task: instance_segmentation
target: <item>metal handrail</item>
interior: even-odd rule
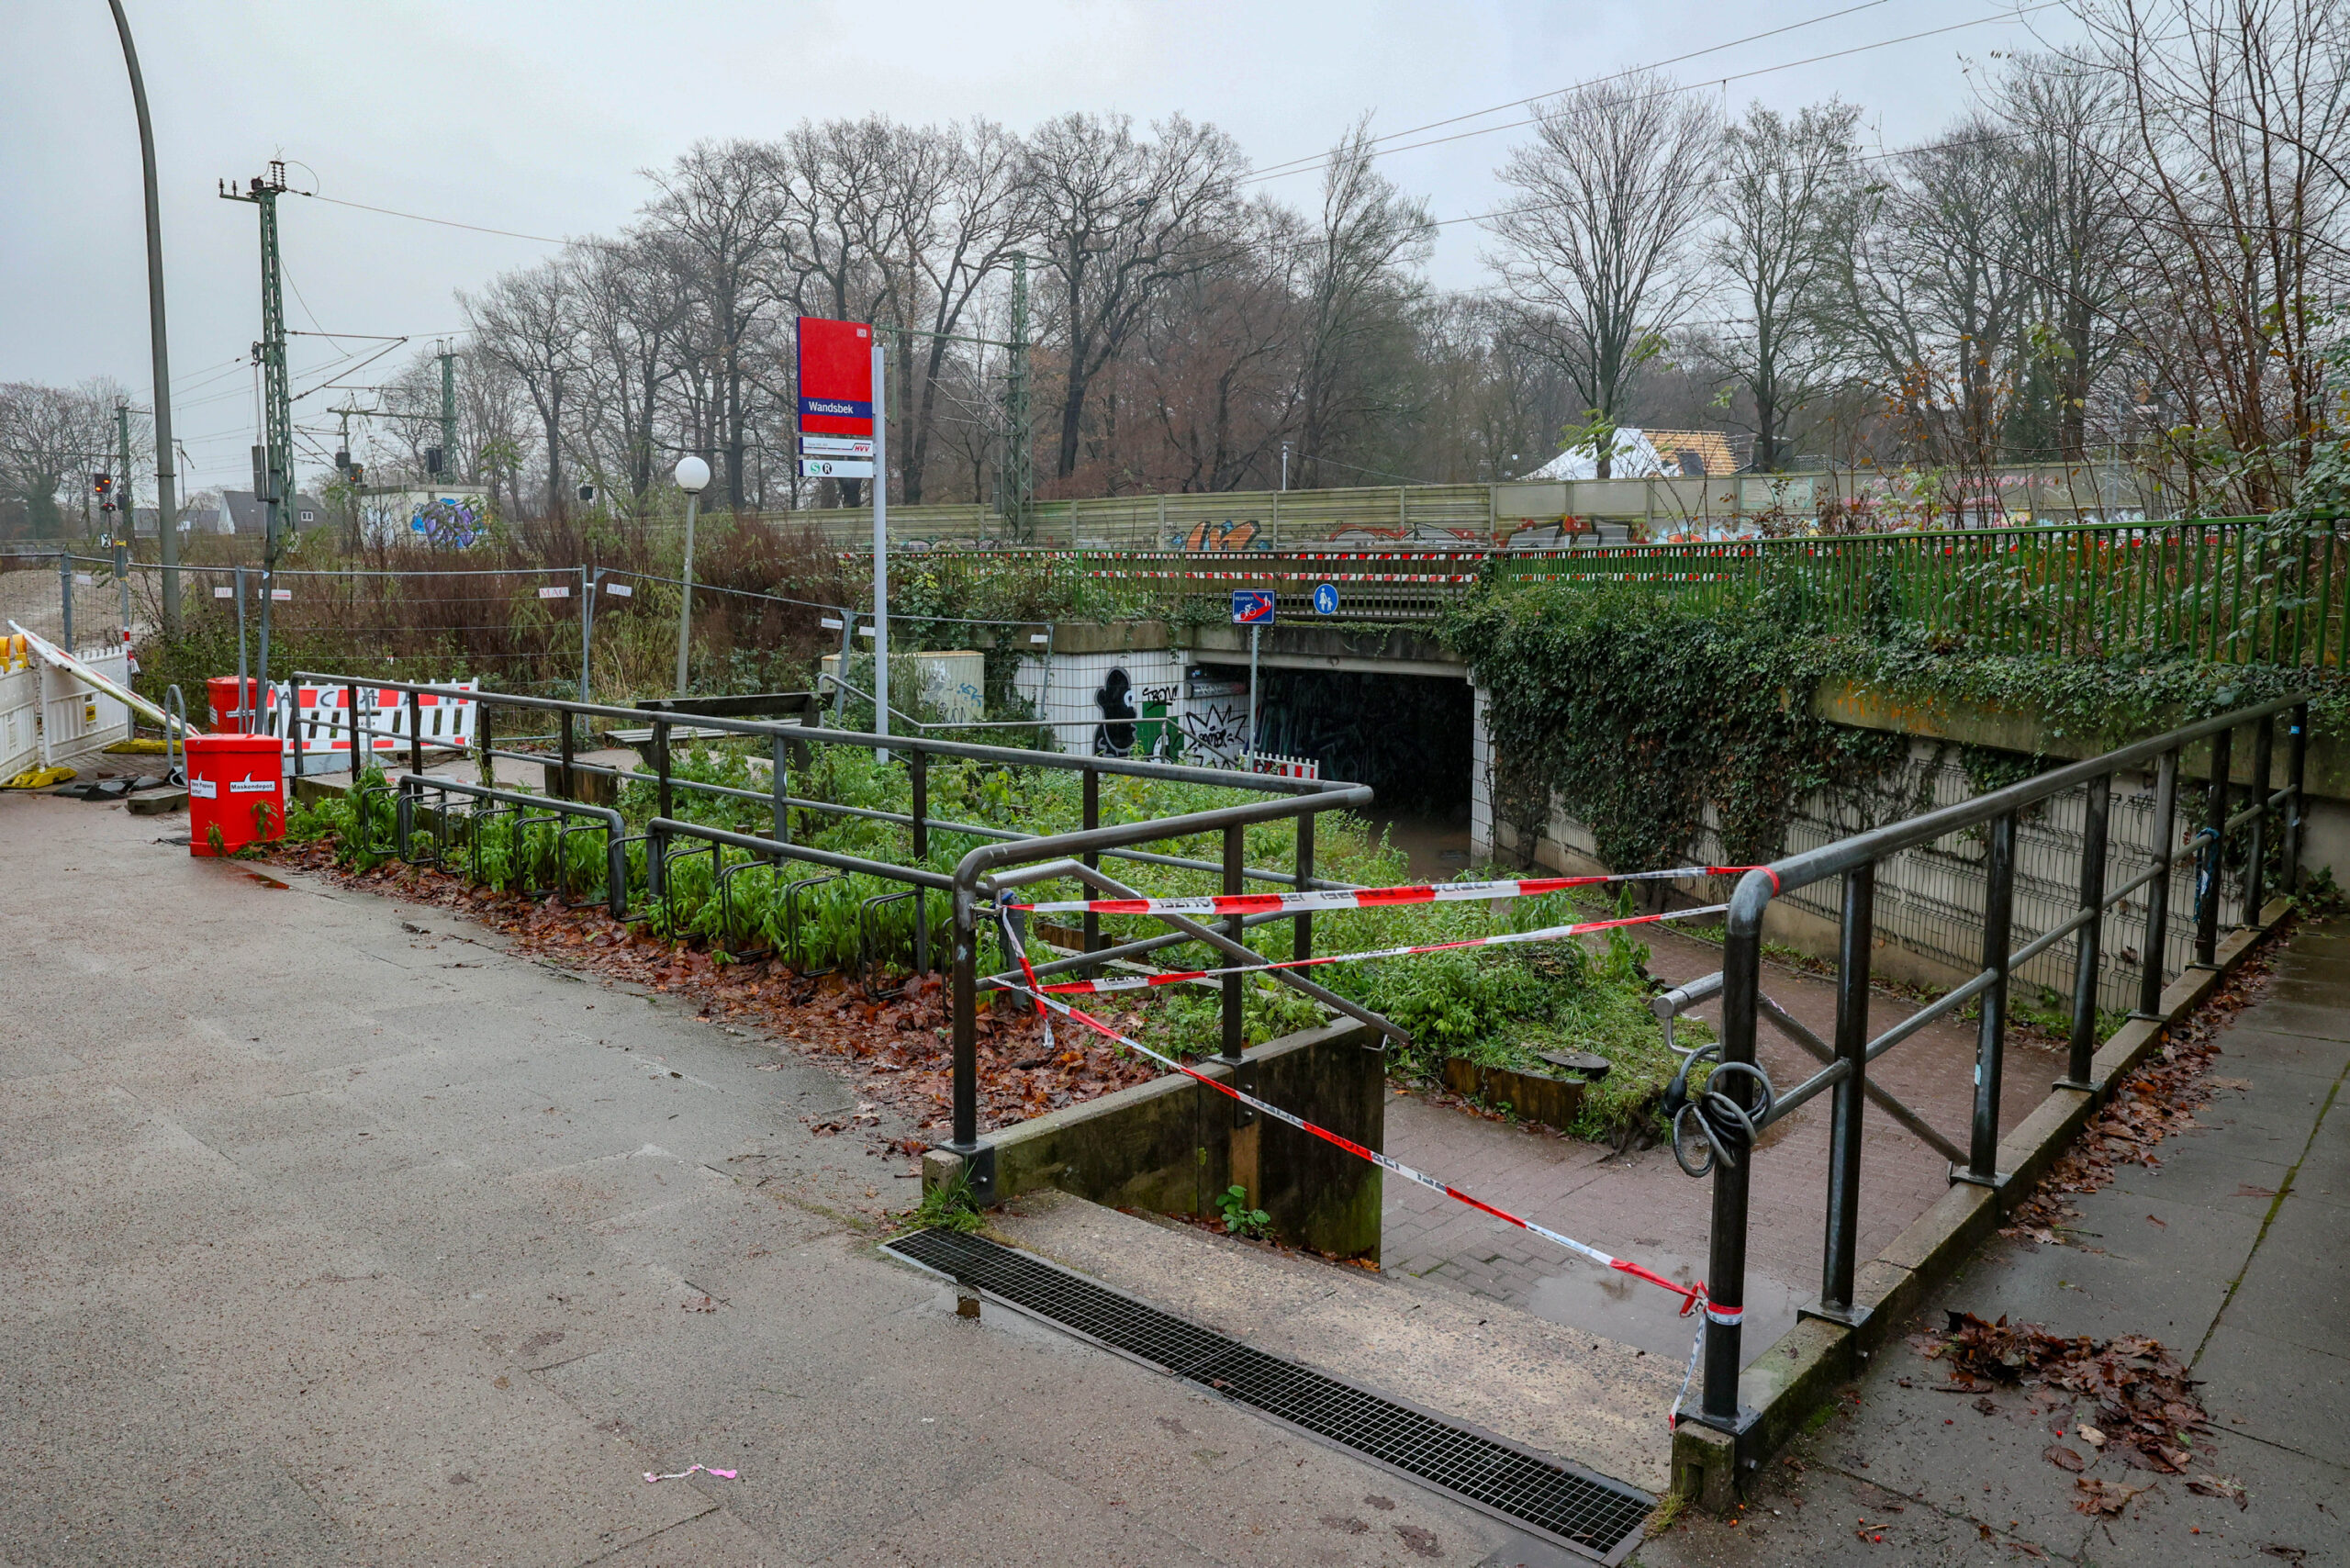
[[[927,738],[831,729],[811,730],[799,724],[655,711],[566,700],[477,690],[464,695],[476,703],[586,717],[625,720],[660,728],[715,729],[746,736],[800,740],[1026,767],[1044,767],[1073,771],[1087,769],[1123,776],[1256,790],[1266,793],[1304,795],[1352,788],[1347,784],[1101,756],[1087,756]],[[291,680],[335,686],[355,685],[422,695],[446,694],[445,686],[297,671]]]
[[[981,882],[995,871],[1063,860],[1078,866],[1116,849],[1159,839],[1220,831],[1225,840],[1225,890],[1236,893],[1243,888],[1241,851],[1246,826],[1297,817],[1301,845],[1308,844],[1312,816],[1326,810],[1365,808],[1375,797],[1368,786],[1325,783],[1319,790],[1179,816],[976,846],[962,857],[951,879],[953,936],[952,970],[952,1135],[947,1147],[963,1158],[971,1190],[984,1202],[993,1193],[993,1152],[979,1137],[977,1065],[978,935]],[[1222,1002],[1223,1058],[1229,1063],[1240,1063],[1244,1036],[1240,978],[1237,973],[1224,980]],[[1243,916],[1226,918],[1223,936],[1237,946],[1246,927]],[[1310,926],[1304,916],[1296,920],[1299,958],[1311,951]],[[1181,935],[1196,938],[1202,927],[1162,915]],[[1299,879],[1310,876],[1302,848]],[[1350,1002],[1344,1010],[1361,1015]]]
[[[2221,879],[2233,833],[2247,828],[2245,898],[2257,923],[2266,890],[2269,817],[2283,809],[2282,891],[2295,886],[2305,830],[2309,695],[2297,693],[2200,720],[1981,796],[1810,849],[1744,874],[1730,896],[1722,973],[1656,998],[1661,1016],[1719,991],[1722,1001],[1720,1061],[1753,1068],[1758,1022],[1785,1017],[1759,991],[1762,920],[1773,901],[1834,878],[1842,879],[1835,1036],[1828,1066],[1772,1101],[1759,1126],[1826,1091],[1833,1090],[1823,1280],[1818,1316],[1855,1325],[1867,1316],[1854,1299],[1863,1103],[1873,1096],[1867,1065],[1930,1023],[1980,999],[1971,1129],[1963,1162],[1953,1147],[1952,1180],[1997,1188],[2006,1178],[1997,1170],[2009,980],[2020,966],[2071,937],[2076,942],[2067,1071],[2057,1091],[2095,1093],[2098,969],[2105,912],[2149,889],[2137,1015],[2157,1016],[2169,935],[2171,878],[2180,862],[2195,862],[2194,963],[2215,963]],[[1893,857],[1971,829],[1986,830],[1984,957],[1978,971],[1872,1038],[1867,1019],[1876,867]],[[1717,1160],[1699,1421],[1739,1436],[1751,1424],[1738,1404],[1751,1160]],[[2019,947],[2011,942],[2019,816],[2026,810],[2077,790],[2085,801],[2079,895],[2073,913]],[[2117,890],[2107,888],[2108,833],[2114,776],[2153,765],[2156,777],[2152,865]],[[2180,842],[2177,822],[2179,769],[2186,746],[2210,743],[2203,825]],[[2234,732],[2249,724],[2254,730],[2247,805],[2232,812]],[[2286,785],[2275,787],[2274,731],[2280,714],[2289,722]],[[1744,1110],[1760,1106],[1756,1085],[1737,1073],[1720,1088]]]

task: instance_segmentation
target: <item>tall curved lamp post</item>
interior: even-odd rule
[[[141,148],[151,317],[151,343],[155,452],[157,462],[157,510],[163,626],[167,633],[177,633],[180,619],[176,503],[158,185],[151,121],[136,50],[121,0],[109,0],[123,50],[132,93]],[[135,513],[131,519],[130,535],[135,542]]]

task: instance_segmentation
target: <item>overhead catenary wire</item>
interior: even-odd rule
[[[1889,4],[1892,0],[1864,0],[1855,5],[1675,56],[1591,78],[1553,90],[1512,100],[1483,109],[1464,112],[1371,139],[1371,147],[1430,130],[1561,97],[1565,94],[1624,79],[1645,71],[1662,70],[1711,54],[1751,44]],[[1327,162],[1331,154],[1324,152],[1290,159],[1252,173],[1252,181],[1279,177],[1287,174],[1306,172]]]
[[[2069,4],[2071,0],[2037,0],[2036,4],[2020,6],[2004,14],[1974,18],[1891,39],[1817,54],[1798,60],[1685,84],[1674,84],[1628,101],[1635,103],[1693,92],[1722,90],[1729,84],[1985,25],[2018,21],[2029,15]],[[1400,146],[1374,150],[1371,155],[1377,157],[1438,145],[1499,131],[1540,124],[1547,118],[1538,113],[1526,118]],[[1249,175],[1237,183],[1246,185],[1280,175]]]

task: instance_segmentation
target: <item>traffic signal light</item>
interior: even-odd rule
[[[108,472],[99,471],[93,474],[94,493],[100,502],[101,510],[110,512],[117,509],[113,498],[114,480]]]

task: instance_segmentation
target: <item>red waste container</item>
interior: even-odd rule
[[[239,681],[235,676],[209,677],[207,683],[209,710],[208,729],[216,734],[248,731],[253,728],[252,718],[259,700],[259,681],[249,678],[246,683],[246,700],[240,702]]]
[[[282,743],[276,736],[237,734],[188,735],[185,745],[192,855],[203,857],[229,853],[252,842],[279,840],[285,834],[285,799]]]

